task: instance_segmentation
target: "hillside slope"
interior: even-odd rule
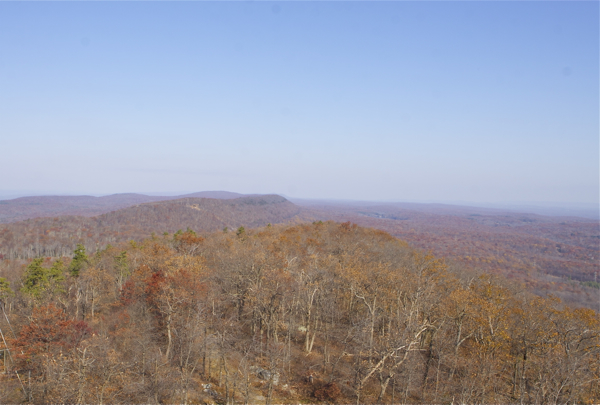
[[[470,207],[437,206],[422,204],[411,204],[409,208],[395,204],[365,205],[314,205],[310,207],[315,218],[330,219],[340,222],[350,221],[359,225],[381,229],[407,242],[414,248],[431,251],[437,255],[451,260],[458,266],[475,269],[492,274],[499,274],[525,283],[528,289],[543,296],[553,294],[570,303],[597,309],[600,301],[598,286],[595,282],[600,274],[600,225],[597,220],[575,217],[555,217]]]
[[[284,198],[276,195],[266,195],[224,200],[205,198],[190,198],[141,204],[89,218],[73,216],[31,219],[10,224],[0,225],[0,255],[10,259],[69,255],[77,243],[83,243],[90,251],[106,245],[126,240],[140,240],[152,234],[172,233],[180,229],[192,229],[198,232],[221,230],[225,228],[234,230],[241,226],[250,228],[279,223],[304,220],[308,219],[303,210]]]
[[[66,215],[91,217],[143,203],[173,200],[184,198],[198,198],[231,199],[243,197],[245,195],[224,191],[205,191],[179,196],[152,196],[132,193],[116,194],[101,197],[87,196],[42,196],[24,197],[0,201],[0,223],[8,223],[21,221],[34,218],[62,216]]]

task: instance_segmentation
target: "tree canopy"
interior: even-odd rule
[[[568,307],[555,298],[544,299],[526,292],[521,286],[497,277],[448,266],[442,258],[410,248],[408,244],[383,232],[349,223],[319,222],[292,226],[277,225],[238,232],[197,234],[190,230],[175,235],[150,238],[141,243],[115,244],[88,258],[83,247],[77,249],[68,268],[72,277],[60,277],[63,261],[35,259],[23,268],[23,288],[14,295],[5,294],[3,299],[14,304],[8,312],[17,337],[10,343],[15,358],[4,366],[28,375],[25,385],[10,372],[0,386],[0,402],[195,403],[287,403],[310,402],[347,403],[597,403],[600,399],[600,320],[596,311]]]

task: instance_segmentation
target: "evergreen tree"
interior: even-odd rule
[[[89,262],[88,256],[87,256],[85,248],[82,244],[78,244],[74,252],[73,258],[71,263],[69,267],[70,274],[74,277],[78,277],[81,271],[86,267]]]
[[[0,276],[0,309],[3,306],[6,299],[11,296],[15,294],[14,293],[10,287],[10,283],[4,278]]]
[[[53,292],[65,292],[60,284],[64,279],[64,269],[65,267],[63,261],[59,258],[52,264],[51,268],[47,270],[47,274],[48,286]]]
[[[53,264],[51,268],[46,268],[42,265],[44,260],[42,257],[34,260],[28,265],[21,291],[37,299],[41,298],[42,294],[49,289],[52,292],[63,292],[62,288],[60,284],[64,279],[63,273],[64,265],[61,259],[56,260]],[[0,282],[0,290],[2,288]]]
[[[28,265],[21,291],[35,298],[39,298],[48,285],[48,278],[47,269],[42,266],[44,259],[42,258],[35,259]]]

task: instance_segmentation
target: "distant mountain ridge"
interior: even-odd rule
[[[260,195],[226,199],[202,198],[194,198],[190,197],[173,200],[145,203],[104,214],[93,218],[102,227],[110,227],[117,224],[121,227],[126,226],[137,227],[145,234],[164,231],[171,232],[189,227],[198,231],[209,231],[220,230],[226,227],[232,229],[242,226],[249,227],[258,227],[273,223],[286,222],[301,213],[302,209],[281,196],[275,195]]]
[[[236,199],[247,195],[226,191],[204,191],[180,196],[151,196],[133,193],[116,194],[98,197],[84,195],[80,196],[43,196],[23,197],[7,200],[0,200],[0,223],[11,223],[33,218],[72,215],[90,217],[144,203],[174,200],[187,198]]]
[[[235,199],[243,197],[257,196],[259,194],[242,194],[233,192],[223,191],[204,191],[188,194],[187,194],[172,198],[172,199],[191,198],[201,198],[222,199]]]
[[[306,210],[277,195],[257,195],[246,197],[223,199],[188,197],[172,200],[148,202],[131,206],[92,217],[75,216],[42,217],[0,225],[0,256],[11,259],[45,256],[57,257],[70,255],[77,243],[82,243],[90,250],[113,243],[129,240],[142,240],[153,233],[159,235],[165,232],[171,233],[189,228],[198,232],[220,231],[227,228],[233,231],[241,226],[249,228],[260,227],[269,224],[306,221],[312,218]]]

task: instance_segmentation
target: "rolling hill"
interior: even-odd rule
[[[220,230],[226,228],[233,230],[241,226],[250,227],[264,226],[270,223],[277,223],[306,220],[302,209],[282,197],[275,195],[264,195],[232,199],[188,198],[139,204],[93,217],[69,216],[30,219],[0,226],[0,255],[11,259],[69,255],[77,243],[81,243],[91,250],[112,243],[128,240],[140,240],[154,233],[160,234],[189,228],[201,232]]]
[[[151,196],[133,193],[115,194],[101,197],[87,196],[44,196],[24,197],[8,200],[0,200],[0,223],[8,223],[22,221],[28,219],[42,217],[50,217],[70,215],[91,217],[139,204],[151,202],[173,200],[184,198],[198,198],[231,199],[243,197],[245,195],[224,191],[204,191],[180,196]]]

